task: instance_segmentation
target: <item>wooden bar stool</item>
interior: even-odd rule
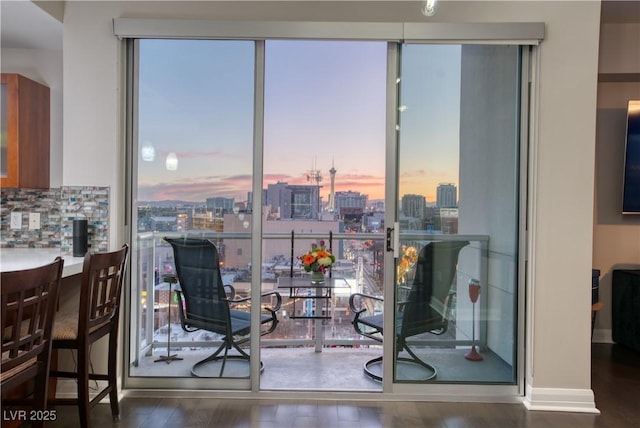
[[[89,253],[85,255],[82,274],[79,306],[64,309],[57,315],[52,344],[54,350],[74,350],[77,354],[77,366],[75,371],[50,370],[50,377],[77,379],[77,398],[65,399],[54,398],[48,401],[54,405],[77,405],[79,409],[80,427],[91,427],[90,409],[109,394],[112,416],[116,421],[119,417],[119,409],[117,385],[117,348],[120,300],[122,287],[125,274],[128,248],[126,243],[119,251],[100,253]],[[109,336],[107,373],[90,373],[91,344],[107,335]],[[94,398],[89,397],[89,380],[107,381],[107,386],[100,390]]]
[[[44,266],[25,270],[4,272],[0,274],[1,313],[2,351],[0,377],[0,388],[2,397],[3,417],[11,414],[5,409],[12,404],[11,394],[22,390],[26,381],[34,381],[33,398],[29,403],[36,412],[18,412],[14,415],[24,416],[26,421],[33,414],[32,426],[41,427],[46,419],[48,374],[50,366],[51,337],[64,261],[58,256],[53,263]],[[16,405],[25,405],[24,400],[18,400]]]

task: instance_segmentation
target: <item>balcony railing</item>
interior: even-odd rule
[[[338,261],[332,270],[331,275],[344,281],[333,292],[329,303],[330,313],[320,313],[319,302],[313,299],[301,299],[294,303],[286,289],[279,290],[283,298],[282,306],[278,314],[280,322],[276,330],[261,339],[261,347],[285,347],[318,346],[319,341],[325,347],[347,347],[380,345],[356,333],[351,323],[353,316],[349,311],[348,301],[351,294],[357,292],[383,296],[385,236],[379,233],[332,233],[331,247]],[[219,338],[213,333],[202,331],[187,333],[180,328],[177,302],[169,284],[163,281],[163,276],[175,272],[172,248],[163,241],[163,237],[183,237],[186,233],[164,232],[147,232],[138,235],[132,269],[131,318],[131,344],[135,362],[143,356],[151,356],[154,349],[167,350],[169,329],[171,350],[185,350],[219,346]],[[259,279],[262,291],[276,290],[279,276],[305,276],[304,272],[296,257],[308,249],[312,242],[330,239],[326,233],[295,233],[295,240],[290,233],[265,233],[262,240],[263,258]],[[254,270],[251,261],[251,232],[204,232],[187,234],[188,236],[211,239],[218,246],[222,263],[223,283],[232,283],[238,296],[243,297],[250,294]],[[458,272],[458,284],[465,283],[472,275],[486,282],[488,237],[476,235],[446,235],[422,233],[401,233],[400,242],[404,247],[412,246],[418,250],[430,240],[464,240],[472,242],[471,251],[477,252],[474,272]],[[467,333],[459,331],[450,336],[436,340],[426,338],[418,342],[450,346],[471,345],[471,339]],[[322,315],[327,319],[301,319],[307,314]],[[482,338],[486,328],[481,321],[477,335]],[[396,282],[401,282],[400,273],[396,272]],[[486,305],[487,298],[483,298],[480,305]],[[370,310],[382,311],[381,306]]]

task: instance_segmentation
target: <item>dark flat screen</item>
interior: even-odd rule
[[[640,214],[640,100],[631,100],[628,105],[627,124],[625,154],[624,172],[623,193],[623,214]]]

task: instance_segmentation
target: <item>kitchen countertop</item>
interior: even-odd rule
[[[60,255],[60,248],[2,248],[0,251],[0,271],[10,271],[27,269],[45,265],[54,261],[55,257],[60,256],[64,259],[64,264],[62,277],[66,277],[78,274],[82,272],[84,257],[74,257],[70,255]]]

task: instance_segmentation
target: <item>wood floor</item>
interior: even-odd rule
[[[289,401],[210,399],[174,399],[124,398],[121,402],[121,420],[117,423],[112,423],[108,404],[101,404],[92,410],[93,427],[151,427],[155,428],[168,427],[234,427],[279,427],[341,427],[356,428],[373,427],[509,428],[616,428],[637,427],[640,420],[640,354],[618,345],[594,344],[592,352],[592,385],[600,415],[589,414],[527,411],[521,404],[476,404],[462,403],[306,401],[293,402]],[[57,421],[45,425],[52,427],[79,427],[76,407],[57,407]]]

